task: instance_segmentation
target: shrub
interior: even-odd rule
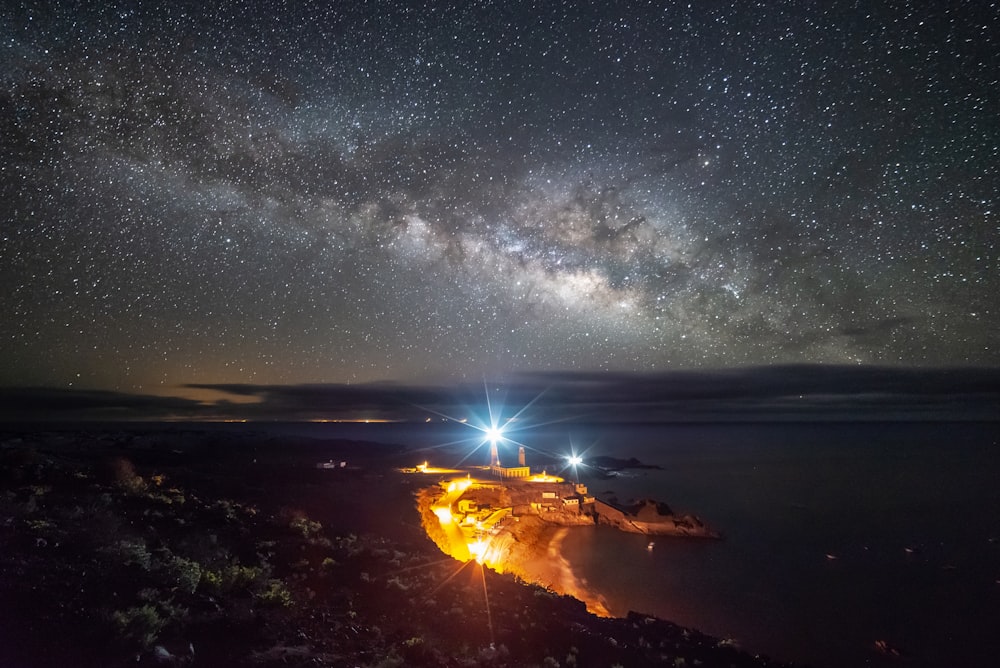
[[[166,623],[171,624],[182,624],[188,620],[189,614],[188,608],[179,605],[175,605],[172,600],[166,600],[159,603],[160,614],[166,618]]]
[[[201,584],[213,593],[229,593],[247,589],[257,581],[263,574],[263,570],[257,567],[241,565],[237,562],[233,562],[217,570],[203,570],[201,577]]]
[[[102,552],[111,557],[119,565],[124,566],[133,565],[138,565],[142,570],[149,571],[151,567],[152,560],[152,556],[147,549],[144,541],[140,539],[135,540],[131,539],[122,539],[115,545],[103,549]]]
[[[293,600],[291,593],[282,581],[277,579],[272,579],[267,582],[266,587],[257,596],[257,600],[264,605],[286,607],[291,607]]]
[[[322,529],[322,525],[318,522],[309,519],[305,517],[297,517],[292,519],[289,525],[290,528],[302,534],[303,538],[309,539],[316,534]]]
[[[155,642],[166,623],[157,611],[156,607],[150,604],[146,604],[141,606],[128,608],[122,611],[114,611],[113,620],[120,634],[125,638],[136,643],[144,648],[148,648]]]
[[[31,519],[27,520],[27,524],[30,529],[37,532],[45,532],[56,528],[56,525],[51,521],[43,519]]]
[[[145,491],[146,487],[146,483],[142,477],[136,474],[134,466],[130,461],[124,458],[118,458],[113,461],[112,466],[116,484],[121,488],[127,492],[135,494]]]
[[[198,562],[174,555],[169,562],[168,569],[170,574],[175,580],[179,589],[187,593],[193,593],[196,589],[202,577],[202,570],[201,566]]]

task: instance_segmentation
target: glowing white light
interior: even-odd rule
[[[582,463],[582,458],[577,455],[573,455],[568,457],[569,465],[576,466]]]
[[[502,429],[498,427],[494,426],[488,428],[485,430],[486,438],[491,444],[495,444],[503,438]]]
[[[470,555],[474,557],[478,563],[482,563],[485,550],[486,550],[486,544],[482,541],[476,541],[468,544],[468,548]]]

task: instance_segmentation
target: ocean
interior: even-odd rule
[[[675,511],[692,512],[725,535],[721,542],[657,537],[650,551],[649,538],[598,527],[569,532],[562,547],[577,576],[606,598],[612,612],[641,611],[735,641],[747,651],[824,667],[893,665],[892,650],[902,653],[906,666],[995,666],[1000,658],[1000,449],[996,424],[892,423],[797,423],[602,427],[576,437],[594,443],[589,453],[634,457],[663,468],[630,470],[611,480],[585,480],[598,496],[614,493],[620,500],[649,497],[668,502]],[[876,641],[885,641],[888,652],[876,650]]]

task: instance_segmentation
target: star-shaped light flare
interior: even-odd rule
[[[522,422],[525,413],[546,392],[543,390],[514,413],[505,418],[504,414],[506,411],[502,401],[496,401],[495,397],[491,397],[488,384],[484,378],[484,392],[486,407],[486,417],[470,410],[471,416],[464,420],[426,407],[422,408],[449,421],[464,425],[481,432],[482,436],[468,452],[459,461],[456,466],[460,465],[484,445],[496,446],[502,444],[508,444],[534,449],[511,436],[513,432],[522,431],[531,427],[543,426],[549,422]],[[451,446],[474,439],[464,439],[446,444]]]

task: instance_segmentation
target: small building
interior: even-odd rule
[[[530,467],[507,467],[498,464],[490,466],[491,474],[502,479],[522,479],[530,477]]]
[[[496,477],[503,479],[517,479],[528,478],[530,475],[530,467],[524,465],[524,457],[523,446],[519,452],[519,466],[515,467],[505,467],[501,465],[499,458],[496,441],[491,444],[490,459],[490,473]]]
[[[466,514],[473,513],[478,511],[478,504],[475,500],[463,498],[458,500],[458,509],[460,513]]]

